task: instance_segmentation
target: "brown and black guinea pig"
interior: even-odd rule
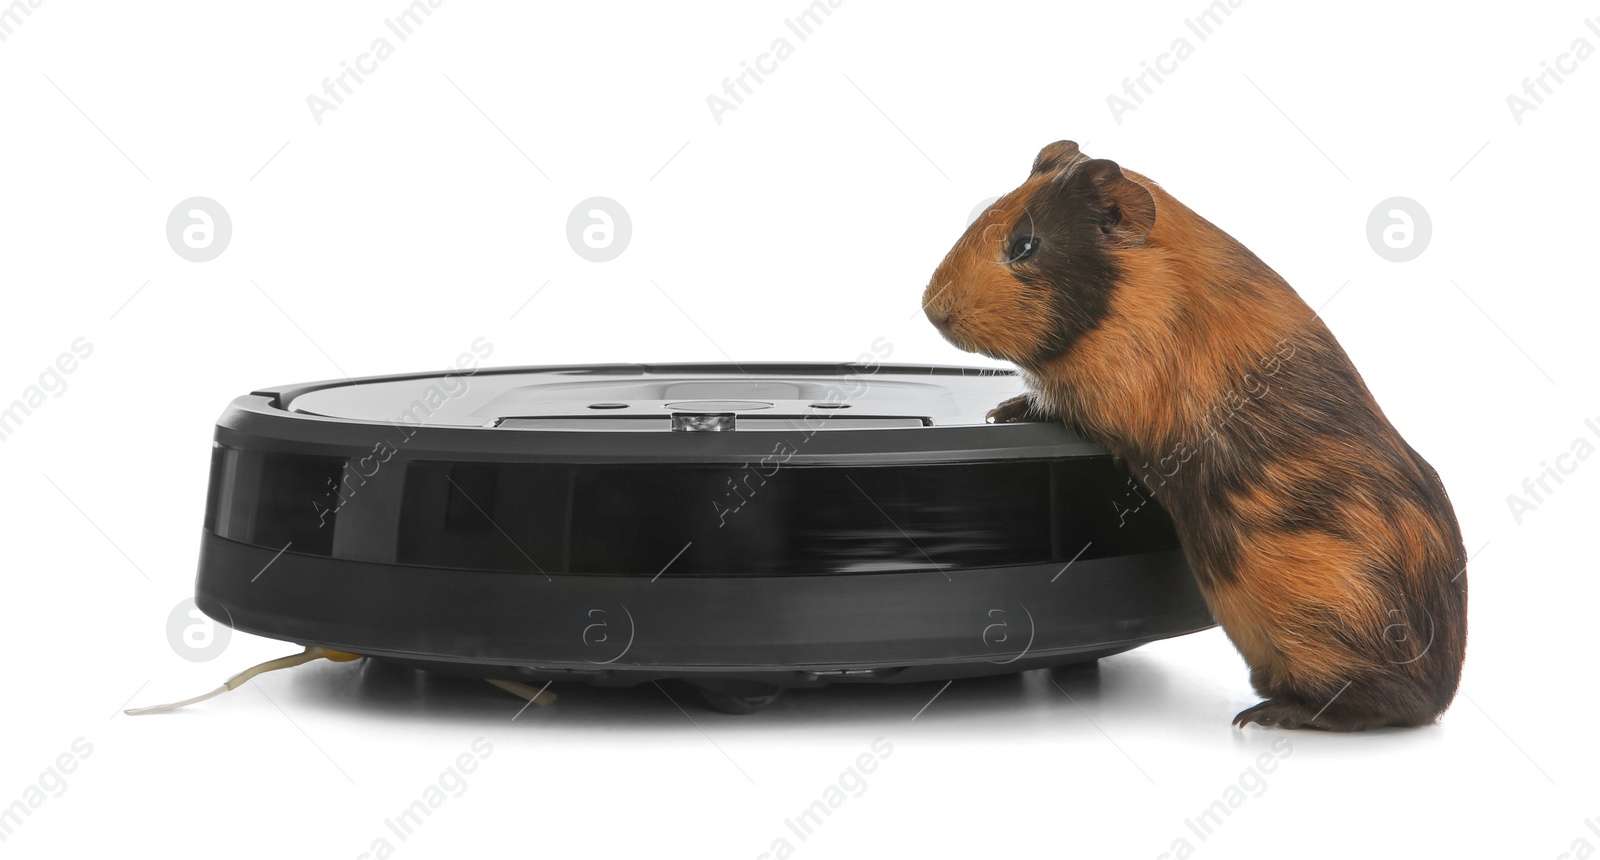
[[[1441,479],[1391,425],[1332,333],[1282,278],[1244,246],[1148,180],[1108,160],[1088,158],[1072,141],[1058,141],[1040,151],[1027,180],[983,213],[948,252],[923,293],[925,314],[954,346],[1016,364],[1029,392],[992,410],[990,421],[1058,420],[1111,450],[1136,475],[1140,490],[1168,512],[1211,612],[1249,665],[1252,687],[1266,700],[1236,715],[1234,724],[1341,730],[1432,724],[1456,694],[1465,651],[1467,598],[1463,539]]]

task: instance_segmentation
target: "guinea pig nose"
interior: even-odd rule
[[[953,320],[953,315],[947,312],[936,311],[931,309],[926,313],[930,321],[936,328],[942,330],[947,329]]]

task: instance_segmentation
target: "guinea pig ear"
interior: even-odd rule
[[[1048,173],[1068,166],[1085,157],[1080,151],[1077,143],[1069,140],[1060,140],[1047,145],[1038,153],[1031,171],[1032,174]]]
[[[1068,184],[1085,193],[1098,214],[1102,233],[1130,244],[1143,244],[1154,226],[1156,219],[1156,207],[1152,196],[1146,188],[1126,176],[1116,162],[1106,159],[1093,159],[1083,163],[1071,174]]]

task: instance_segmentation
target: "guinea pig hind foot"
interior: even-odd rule
[[[1424,718],[1411,718],[1390,713],[1379,714],[1359,708],[1342,707],[1340,703],[1333,702],[1317,707],[1284,698],[1270,698],[1235,715],[1233,725],[1242,728],[1252,723],[1269,728],[1296,729],[1312,729],[1340,732],[1362,731],[1370,728],[1419,726],[1430,721]]]
[[[1239,713],[1233,720],[1234,725],[1241,728],[1252,723],[1265,727],[1290,729],[1307,728],[1329,730],[1351,730],[1350,728],[1337,726],[1330,721],[1321,721],[1322,715],[1304,705],[1283,699],[1266,700]]]

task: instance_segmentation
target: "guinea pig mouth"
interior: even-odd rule
[[[924,312],[927,319],[948,343],[965,352],[971,352],[986,355],[990,353],[981,346],[973,342],[971,331],[965,326],[959,304],[948,300],[942,302],[937,301],[943,293],[941,289],[924,302]]]
[[[928,320],[943,337],[953,345],[966,351],[971,351],[961,340],[957,332],[957,317],[954,312],[930,306],[925,308],[925,314]]]
[[[981,354],[987,354],[982,348],[972,343],[960,326],[958,317],[949,313],[937,313],[930,311],[928,315],[930,321],[943,338],[953,346],[965,352],[973,352]]]

